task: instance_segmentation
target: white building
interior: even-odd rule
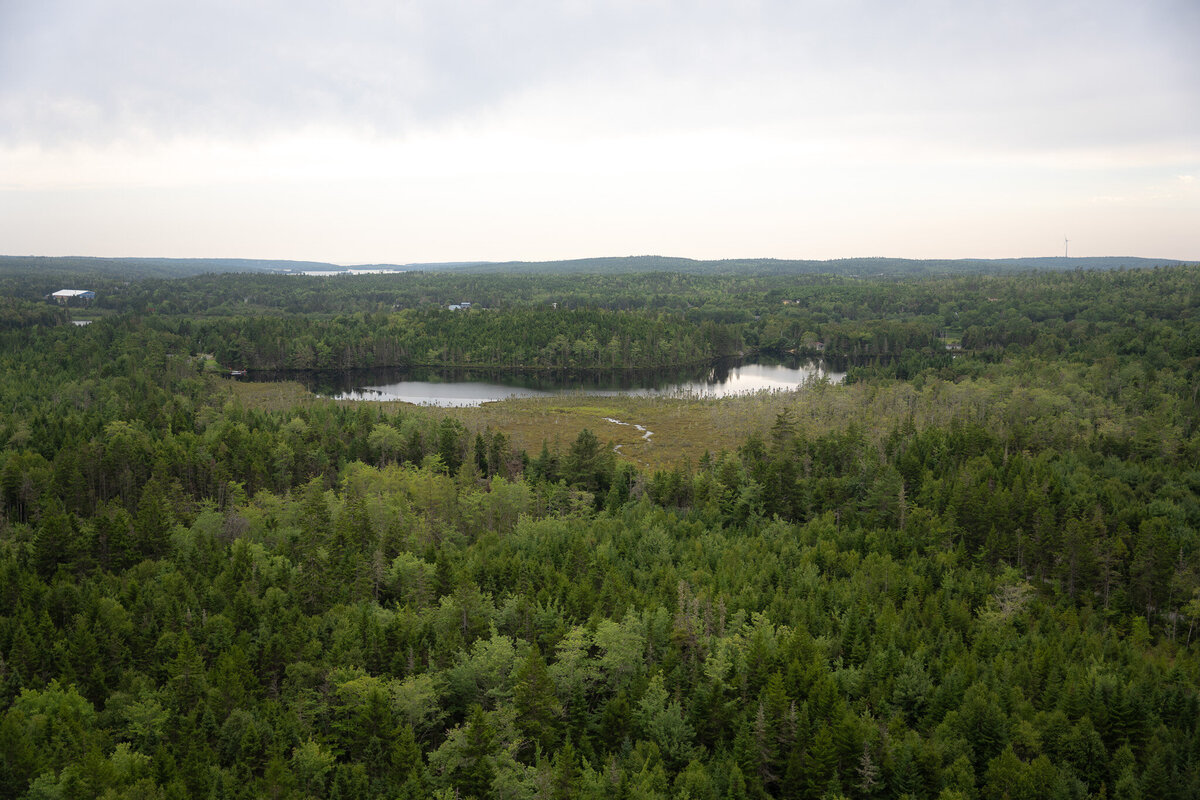
[[[95,294],[93,290],[64,289],[55,292],[49,297],[60,303],[67,304],[71,299],[76,299],[84,301],[90,301],[95,299]]]

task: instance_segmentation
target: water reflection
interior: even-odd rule
[[[300,376],[313,392],[338,399],[373,401],[398,401],[444,407],[478,406],[484,403],[513,398],[560,396],[626,396],[680,398],[717,398],[762,391],[791,391],[811,381],[822,379],[839,384],[845,376],[844,371],[833,371],[823,362],[774,363],[735,361],[690,369],[655,372],[508,372],[497,370],[374,370],[332,374],[311,374]]]

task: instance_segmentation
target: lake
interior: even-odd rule
[[[365,401],[398,401],[442,407],[464,407],[513,398],[568,396],[627,396],[677,398],[717,398],[763,391],[792,391],[811,381],[822,379],[839,384],[845,377],[845,372],[831,371],[824,362],[806,361],[779,363],[741,361],[720,363],[714,366],[665,372],[537,373],[490,370],[362,370],[345,373],[312,375],[302,379],[312,391],[332,398]]]

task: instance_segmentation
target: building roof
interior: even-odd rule
[[[62,298],[76,297],[84,295],[94,295],[93,290],[65,289],[53,292],[52,296]]]

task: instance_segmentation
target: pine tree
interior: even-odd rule
[[[557,740],[557,730],[562,710],[544,660],[536,647],[532,647],[514,674],[512,703],[516,714],[516,725],[529,739],[530,743],[548,751],[552,751]]]
[[[477,800],[485,800],[491,796],[491,788],[495,775],[495,760],[493,752],[495,733],[485,713],[480,705],[474,705],[471,711],[467,726],[461,763],[453,777],[453,783],[464,797],[473,797]]]

